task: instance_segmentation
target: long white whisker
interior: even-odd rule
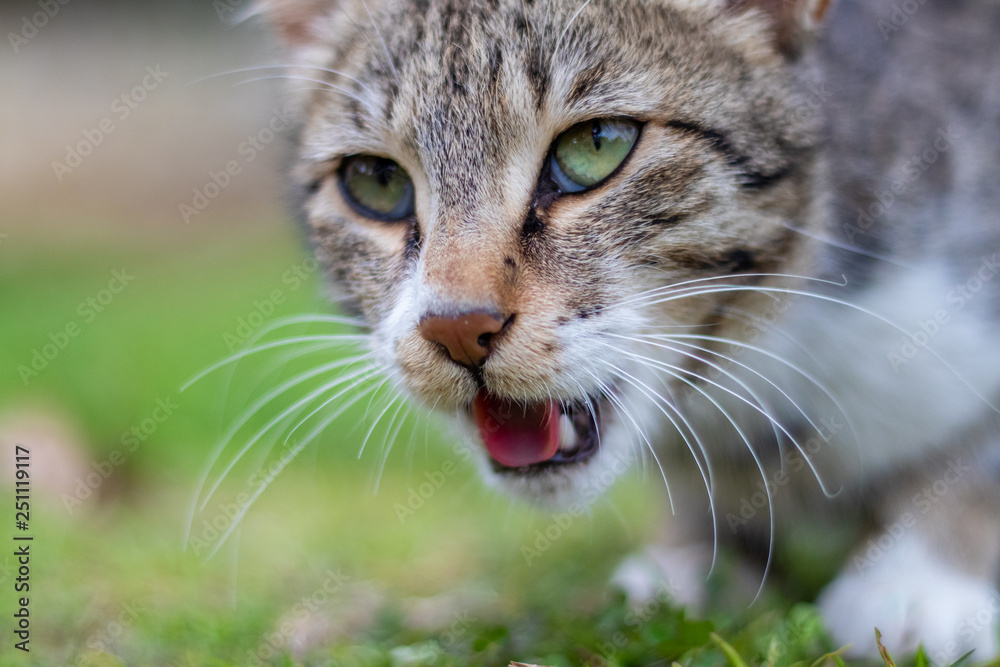
[[[215,483],[208,492],[198,510],[202,510],[229,473],[256,442],[283,419],[292,415],[301,410],[313,400],[327,391],[347,382],[352,382],[349,386],[338,393],[334,398],[353,389],[371,377],[379,373],[379,368],[369,366],[347,376],[340,377],[314,391],[285,410],[261,429],[257,431],[256,435],[247,442],[234,459],[228,464]],[[354,379],[360,377],[359,381]]]
[[[356,344],[365,342],[369,339],[363,335],[340,334],[328,335],[299,336],[272,342],[234,354],[210,366],[196,375],[181,386],[180,392],[184,392],[192,385],[213,372],[227,365],[238,361],[252,355],[271,349],[308,342],[329,341],[331,349],[342,344]]]
[[[229,528],[221,534],[214,548],[206,557],[206,561],[210,560],[226,542],[234,530],[241,525],[243,519],[249,510],[256,502],[260,496],[287,465],[327,427],[332,421],[367,393],[367,390],[349,400],[334,416],[325,421],[320,428],[315,429],[283,456],[275,467],[268,472],[252,493],[246,503],[240,505],[240,509],[232,519]]]
[[[364,105],[365,100],[351,91],[342,87],[320,79],[287,74],[257,77],[235,83],[232,87],[237,87],[256,82],[271,80],[296,80],[310,82],[320,84],[319,90],[327,90],[341,94]]]
[[[671,374],[688,384],[707,397],[706,392],[677,374],[686,374],[701,380],[734,397],[762,415],[793,443],[799,451],[803,451],[796,437],[790,432],[788,428],[761,406],[729,388],[691,370],[665,362],[624,350],[619,350],[620,353],[650,364]],[[809,458],[805,457],[811,468],[823,493],[829,497],[836,497],[841,491],[831,494]],[[707,364],[711,362],[701,360]],[[714,399],[710,399],[714,403]]]
[[[705,485],[712,519],[713,541],[713,552],[709,575],[714,571],[717,557],[718,535],[717,515],[714,499],[714,478],[707,452],[697,433],[680,411],[669,401],[640,380],[609,362],[603,361],[605,365],[609,366],[618,376],[624,379],[635,387],[656,405],[681,436],[693,458]],[[669,406],[698,442],[698,449],[705,458],[705,467],[687,435],[672,415],[665,408]],[[662,473],[662,467],[656,453],[651,449],[651,453]]]
[[[239,405],[243,405],[254,396],[260,384],[266,382],[271,386],[270,378],[280,370],[285,368],[290,362],[328,349],[327,343],[320,343],[312,346],[305,345],[299,348],[294,348],[277,355],[269,363],[253,368],[253,377],[240,383],[240,389],[244,392],[242,399],[235,402]],[[234,365],[229,368],[224,385],[221,391],[224,405],[228,405],[233,389],[233,384],[238,370],[238,365]]]
[[[818,234],[812,231],[782,222],[780,224],[785,228],[807,237],[846,251],[869,257],[875,259],[904,268],[912,268],[912,265],[900,261],[887,255],[875,252],[853,245],[839,241],[830,237]]]
[[[672,514],[675,512],[675,508],[668,480],[666,474],[655,453],[653,446],[635,418],[613,392],[605,390],[604,394],[621,417],[627,418],[629,422],[633,425],[640,438],[645,444],[653,458],[659,468],[662,478],[664,482]],[[593,373],[589,373],[600,385],[604,384]]]
[[[910,332],[887,318],[856,304],[822,294],[792,289],[761,286],[727,286],[691,293],[679,295],[672,295],[653,302],[653,305],[695,295],[741,291],[754,291],[762,293],[780,293],[800,295],[843,306],[868,315],[883,323],[917,343],[916,337]],[[940,362],[978,398],[993,411],[1000,414],[1000,409],[984,396],[963,377],[959,372],[928,345],[922,345],[925,350]]]
[[[736,365],[752,373],[774,388],[802,415],[812,428],[817,431],[825,439],[820,428],[797,402],[775,382],[752,367],[722,353],[705,347],[679,341],[672,341],[679,345],[712,355],[722,360]],[[691,352],[663,344],[663,348],[685,356],[693,360],[704,363],[717,370],[738,384],[762,406],[766,403],[732,372]],[[780,443],[780,437],[776,428],[771,425],[775,432],[776,440]],[[652,343],[658,347],[660,343]]]
[[[819,390],[837,409],[845,419],[850,430],[856,446],[860,446],[857,433],[849,414],[836,397],[814,376],[795,364],[763,348],[737,340],[721,337],[691,334],[661,334],[663,335],[643,336],[657,340],[667,340],[680,344],[682,340],[695,339],[721,343],[752,350],[784,365],[798,374]]]
[[[688,280],[657,287],[637,293],[628,299],[617,302],[612,306],[626,305],[630,303],[677,292],[685,292],[696,289],[688,286],[697,285],[699,289],[706,283],[724,280],[733,280],[733,275],[725,275],[721,276],[713,276]],[[749,273],[740,274],[739,278],[779,278],[823,284],[835,287],[846,287],[847,283],[846,278],[839,282],[818,278],[793,274],[771,273]],[[727,285],[728,287],[741,288],[749,288],[749,286],[733,285]]]
[[[334,362],[295,376],[266,394],[247,409],[236,419],[235,423],[216,444],[211,453],[206,464],[199,475],[195,494],[189,507],[187,525],[185,535],[185,544],[188,539],[198,503],[208,478],[222,453],[239,431],[256,414],[273,400],[287,391],[316,376],[362,360],[372,353],[368,353],[347,359]]]
[[[377,495],[380,487],[380,483],[393,445],[410,412],[410,407],[406,408],[406,411],[393,430],[393,426],[401,409],[408,405],[404,397],[400,397],[403,398],[390,420],[387,430],[387,434],[382,446],[382,454],[379,467],[376,475],[376,479],[373,492]]]
[[[377,426],[379,422],[397,400],[406,400],[397,390],[402,381],[400,378],[389,390],[394,395],[382,411],[373,422],[368,432],[363,441],[356,458],[361,459],[367,443]]]
[[[291,65],[282,65],[268,65],[247,67],[228,70],[203,77],[190,82],[186,85],[191,86],[216,78],[236,74],[267,70],[284,70],[307,69],[334,74],[350,80],[356,83],[367,90],[370,90],[366,84],[360,80],[341,71],[329,68],[317,66],[297,64]]]
[[[658,366],[665,366],[664,370],[699,393],[713,404],[734,428],[746,445],[757,467],[766,488],[766,473],[762,462],[747,436],[722,405],[703,389],[681,375],[682,372],[713,385],[719,386],[710,380],[688,370],[629,353],[623,350],[627,354],[649,362],[653,362]],[[770,534],[768,555],[762,580],[754,599],[755,602],[763,589],[773,556],[774,535],[775,525],[773,504],[768,493],[767,497],[768,503],[769,525]],[[729,392],[753,406],[749,401],[731,391]],[[729,390],[724,387],[718,386],[725,391]]]
[[[300,324],[341,324],[359,328],[367,328],[366,324],[358,319],[326,314],[301,314],[299,315],[284,316],[266,324],[248,338],[243,345],[243,349],[251,349],[262,339],[272,332],[284,328]],[[276,367],[280,367],[289,361],[324,349],[328,345],[324,344],[297,350],[289,355],[280,355]],[[236,373],[238,365],[233,365],[229,372],[224,391],[224,395],[228,398],[233,379]],[[261,372],[260,377],[266,377],[270,369]]]
[[[761,333],[772,331],[793,345],[806,356],[818,367],[822,367],[823,363],[815,356],[809,348],[787,332],[784,327],[778,326],[776,322],[772,323],[756,315],[730,305],[720,308],[719,312],[727,317],[758,328]]]
[[[752,397],[766,416],[775,434],[776,441],[780,447],[781,438],[779,430],[789,439],[806,462],[825,496],[832,498],[839,494],[840,490],[835,493],[830,492],[811,458],[797,440],[784,428],[779,427],[780,422],[770,416],[767,411],[763,410],[765,403],[751,388],[732,373],[713,362],[688,352],[670,346],[652,342],[646,343],[669,350],[705,364],[719,371],[734,381]],[[738,365],[753,373],[771,385],[789,401],[807,421],[810,425],[825,441],[829,442],[823,434],[821,430],[804,410],[782,388],[765,376],[750,367],[720,353],[710,349],[679,341],[672,341],[722,358]],[[639,339],[629,338],[636,342],[643,342]],[[782,467],[785,462],[782,456]]]

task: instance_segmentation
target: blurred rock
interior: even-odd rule
[[[34,408],[22,410],[9,411],[0,416],[0,450],[3,454],[3,461],[0,467],[3,471],[0,487],[6,489],[14,486],[16,470],[15,452],[18,445],[30,450],[30,490],[32,503],[41,502],[63,505],[63,495],[74,495],[76,486],[92,471],[88,463],[87,450],[77,430],[70,421],[55,414]]]

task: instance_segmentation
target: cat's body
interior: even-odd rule
[[[984,1],[918,4],[907,14],[888,1],[843,1],[828,10],[826,1],[609,0],[309,2],[264,3],[294,57],[302,130],[294,181],[312,237],[328,252],[330,276],[372,328],[372,346],[387,373],[416,400],[457,415],[469,429],[486,476],[515,495],[542,502],[573,503],[623,462],[662,466],[684,529],[623,576],[636,596],[649,589],[649,576],[705,573],[710,565],[673,557],[716,538],[769,547],[772,530],[842,515],[873,531],[820,600],[836,639],[872,653],[875,624],[896,648],[923,640],[942,662],[970,648],[996,653],[1000,600],[994,592],[1000,564],[1000,345],[1000,180],[1000,6]],[[598,151],[621,144],[625,157],[604,171]],[[583,185],[567,176],[567,164],[582,165]],[[811,36],[825,17],[817,45]]]

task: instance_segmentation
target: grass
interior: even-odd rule
[[[632,610],[605,585],[617,562],[652,535],[664,512],[655,510],[654,480],[618,486],[590,517],[569,520],[519,506],[482,488],[470,464],[455,458],[444,437],[417,418],[403,428],[375,494],[380,445],[391,433],[376,432],[371,450],[357,460],[368,406],[362,402],[277,476],[230,541],[207,563],[204,549],[182,549],[185,519],[197,475],[213,444],[256,388],[252,375],[214,375],[182,395],[178,389],[188,377],[229,353],[227,340],[254,311],[268,310],[268,322],[283,314],[326,311],[315,273],[302,282],[289,279],[302,264],[303,252],[290,232],[263,226],[215,237],[206,233],[174,246],[97,240],[87,245],[9,239],[0,250],[1,413],[8,423],[42,411],[77,433],[82,463],[61,486],[53,480],[59,461],[43,458],[44,442],[33,445],[31,654],[15,652],[5,631],[0,663],[24,665],[333,665],[401,667],[411,665],[505,665],[513,661],[555,666],[839,664],[813,607],[771,596],[750,610],[727,611],[721,603],[705,618],[693,618],[662,599]],[[213,522],[227,528],[227,507],[249,483],[255,465],[240,469],[195,522],[194,535],[213,547]],[[72,321],[81,329],[26,385],[18,369]],[[113,271],[125,269],[135,278],[92,318],[79,307],[107,287]],[[9,556],[0,562],[3,616],[13,609],[15,568]],[[111,463],[90,496],[67,504],[67,492]],[[152,420],[160,400],[177,406],[162,423]],[[128,451],[128,433],[146,424],[143,441]],[[727,584],[724,566],[715,595],[723,600]],[[921,664],[919,655],[899,664]]]

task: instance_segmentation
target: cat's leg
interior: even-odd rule
[[[1000,564],[1000,485],[995,470],[986,470],[971,457],[955,457],[919,475],[911,475],[906,481],[886,480],[881,486],[894,488],[888,494],[883,487],[877,515],[882,528],[858,547],[835,580],[822,593],[818,602],[833,638],[839,645],[851,645],[848,656],[876,656],[875,627],[880,629],[884,645],[893,653],[912,652],[920,642],[935,664],[950,664],[972,649],[975,663],[999,655],[1000,599],[996,586]]]
[[[695,611],[703,610],[707,601],[707,580],[713,553],[713,545],[702,541],[684,542],[680,539],[650,545],[625,558],[617,568],[612,578],[612,585],[624,592],[632,606],[646,605],[655,601],[680,605]]]
[[[722,515],[714,523],[707,514],[704,490],[688,484],[678,483],[671,486],[673,514],[656,522],[660,528],[653,540],[643,548],[623,559],[612,576],[611,584],[625,594],[631,606],[639,607],[662,603],[680,606],[697,613],[705,610],[708,601],[709,579],[722,551],[732,545],[732,536]],[[738,607],[750,603],[761,583],[761,571],[727,559],[726,568],[727,594],[724,602]],[[665,497],[661,506],[670,507]]]

